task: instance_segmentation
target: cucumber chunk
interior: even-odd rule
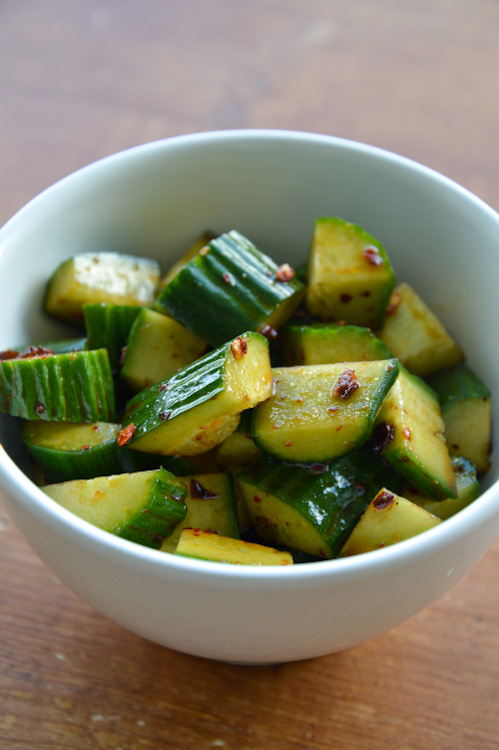
[[[107,349],[111,366],[113,373],[117,373],[121,365],[122,350],[125,345],[134,322],[141,311],[141,307],[130,305],[119,305],[104,303],[85,303],[83,307],[84,320],[87,332],[89,349],[98,349],[103,348]]]
[[[385,547],[415,536],[440,524],[441,520],[419,506],[383,487],[370,504],[353,530],[340,552],[340,557],[364,553]]]
[[[248,332],[210,352],[173,375],[169,380],[146,389],[138,394],[128,402],[124,422],[125,427],[118,442],[135,450],[168,455],[179,453],[190,455],[207,450],[227,437],[237,426],[240,412],[251,407],[270,396],[272,389],[272,382],[268,343],[265,337],[257,333]],[[209,442],[203,438],[212,433]]]
[[[99,528],[134,542],[159,549],[165,539],[185,517],[186,511],[184,500],[187,493],[185,486],[170,473],[161,468],[156,470],[66,482],[47,485],[41,488],[51,498],[76,515]]]
[[[293,558],[290,553],[277,550],[270,547],[214,534],[214,533],[191,529],[183,529],[175,554],[182,556],[223,563],[242,565],[286,565],[293,564]]]
[[[160,294],[156,302],[156,310],[166,312],[215,348],[245,331],[263,331],[277,328],[290,317],[305,293],[305,287],[294,275],[294,271],[286,264],[279,267],[250,241],[236,231],[232,231],[213,240],[185,265]]]
[[[450,368],[446,368],[428,377],[427,381],[437,394],[439,401],[445,426],[446,441],[450,454],[454,456],[462,455],[474,463],[478,472],[487,471],[490,467],[491,437],[491,394],[488,388],[466,363]]]
[[[444,426],[436,394],[420,378],[410,373],[402,365],[396,381],[385,400],[377,418],[373,438],[374,449],[386,458],[404,477],[424,494],[436,500],[442,500],[449,497],[457,498],[457,490],[453,470],[444,435]]]
[[[335,557],[375,493],[386,484],[400,489],[403,483],[395,472],[372,454],[367,445],[341,458],[327,463],[305,464],[292,464],[267,457],[247,468],[237,475],[237,482],[244,495],[254,528],[261,538],[274,544],[296,549],[313,556],[327,559]]]
[[[61,264],[53,274],[48,284],[44,307],[45,311],[53,317],[77,323],[83,322],[83,303],[107,303],[123,305],[153,306],[160,275],[159,264],[154,260],[111,252],[91,252],[73,256]]]
[[[453,456],[451,460],[455,478],[457,490],[457,498],[449,498],[439,501],[426,497],[420,493],[411,485],[407,485],[403,491],[403,495],[412,502],[417,504],[432,514],[443,520],[447,519],[454,515],[472,502],[479,496],[481,491],[477,476],[476,469],[473,463],[463,457],[459,457]]]
[[[280,336],[283,361],[286,366],[324,364],[351,361],[368,361],[388,359],[392,356],[387,346],[377,338],[369,328],[349,325],[319,324],[308,325],[288,324],[283,329]]]
[[[326,321],[343,320],[351,324],[373,328],[380,326],[392,291],[395,284],[395,274],[384,248],[380,242],[357,225],[345,221],[336,217],[323,217],[316,220],[313,237],[308,270],[308,286],[306,304],[309,312]]]
[[[272,370],[275,392],[272,397],[254,409],[252,423],[252,436],[258,447],[274,456],[285,460],[305,462],[328,460],[339,457],[365,442],[371,434],[376,416],[398,373],[398,363],[394,359],[371,362],[356,362],[284,368],[276,368]]]
[[[173,319],[150,309],[142,309],[136,319],[129,334],[120,375],[121,382],[131,391],[136,393],[158,382],[168,378],[181,368],[193,362],[206,352],[206,344],[197,336]]]
[[[377,335],[408,370],[414,374],[424,376],[441,368],[454,365],[461,361],[463,357],[461,350],[440,321],[409,284],[403,282],[395,287],[383,324]]]
[[[11,359],[0,361],[0,411],[29,420],[64,421],[75,422],[112,421],[115,417],[114,388],[107,350],[81,351],[64,354],[44,354]]]
[[[172,534],[162,543],[161,551],[175,553],[180,536],[184,528],[198,529],[222,535],[226,537],[239,538],[239,532],[232,478],[230,474],[224,473],[209,474],[184,476],[181,481],[185,484],[187,491],[185,500],[187,511],[185,518],[177,526]]]

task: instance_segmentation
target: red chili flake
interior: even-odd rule
[[[353,295],[352,295],[348,293],[342,293],[341,292],[340,297],[341,302],[346,303],[347,303],[353,299]]]
[[[247,343],[240,335],[232,342],[231,346],[231,350],[232,354],[236,360],[241,359],[247,352]]]
[[[162,421],[167,421],[171,415],[171,410],[169,411],[163,411],[159,413],[159,416]]]
[[[159,391],[160,393],[168,388],[168,383],[166,382],[162,382],[164,383],[161,383],[158,389],[158,393]]]
[[[128,426],[120,431],[117,437],[117,443],[120,448],[128,444],[131,440],[136,430],[135,425],[131,422]]]
[[[288,264],[284,263],[277,269],[276,273],[276,277],[277,281],[282,282],[286,282],[291,280],[295,276],[295,272],[293,268]]]
[[[96,425],[93,425],[92,429],[95,433],[96,432],[100,430],[100,426],[98,424],[94,424]]]
[[[265,324],[258,328],[258,332],[265,336],[269,341],[277,338],[278,334],[276,330],[272,326]]]
[[[339,425],[339,426],[335,428],[335,431],[338,431],[342,429],[343,425]]]
[[[387,422],[381,422],[373,429],[372,440],[373,452],[378,455],[382,455],[393,440],[395,436],[395,425]]]
[[[327,559],[329,558],[329,554],[328,553],[325,549],[321,548],[320,550],[319,548],[319,556],[325,559]]]
[[[6,350],[1,352],[0,353],[0,361],[8,360],[17,358],[19,356],[19,352],[18,351],[10,350]]]
[[[90,446],[88,445],[83,445],[81,449],[85,451],[90,450]]]
[[[453,450],[459,450],[459,445],[457,443],[453,443],[451,447],[452,447]]]
[[[376,266],[380,266],[384,264],[384,261],[380,253],[378,248],[372,245],[368,245],[363,251],[363,256],[367,261],[371,265]]]
[[[332,392],[332,396],[346,400],[350,398],[359,388],[360,386],[354,370],[347,368],[344,372],[339,375]]]
[[[214,493],[210,491],[193,478],[190,478],[190,494],[192,498],[198,499],[207,500],[220,497],[220,494]]]
[[[391,296],[386,310],[386,315],[389,316],[393,315],[397,310],[400,305],[402,300],[400,295],[398,292],[394,291]]]
[[[313,474],[321,474],[325,472],[326,472],[328,467],[326,463],[314,463],[316,464],[311,464],[309,467],[309,471]]]
[[[234,285],[235,283],[234,279],[233,278],[230,273],[225,272],[222,277],[224,282],[225,283],[229,285]]]
[[[120,351],[119,364],[121,366],[123,366],[125,359],[127,348],[127,346],[123,346]]]
[[[362,495],[366,492],[366,488],[364,484],[361,482],[356,482],[355,487],[357,494]]]
[[[332,407],[328,407],[327,411],[331,413],[334,413],[338,411],[339,407],[335,406],[330,406]]]
[[[291,447],[293,445],[292,441],[286,441],[285,444],[286,447]]]
[[[44,357],[54,355],[53,351],[47,348],[40,346],[28,346],[24,352],[19,355],[19,359],[25,359],[39,357]]]
[[[254,502],[259,503],[260,503],[262,499],[260,495],[258,494],[254,494]]]
[[[410,429],[406,426],[404,426],[403,430],[402,428],[402,433],[406,439],[410,441],[411,439],[411,433]]]
[[[45,412],[45,406],[41,403],[37,405],[35,409],[36,413],[41,415],[42,414]]]
[[[387,490],[381,490],[376,496],[373,501],[372,506],[377,510],[382,510],[392,505],[395,501],[395,497],[392,493]]]
[[[197,528],[193,528],[192,531],[193,535],[198,536],[200,536],[203,532],[201,528],[195,527]]]

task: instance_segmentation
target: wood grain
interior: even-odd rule
[[[210,0],[121,1],[4,0],[0,5],[0,223],[43,188],[90,161],[138,143],[187,132],[238,127],[277,127],[323,132],[364,141],[404,154],[443,172],[499,209],[499,109],[497,102],[499,63],[499,7],[495,0],[356,0],[350,3],[322,0]],[[458,586],[429,608],[390,633],[354,649],[312,661],[261,668],[219,664],[172,652],[140,639],[108,621],[77,598],[45,568],[0,511],[0,747],[24,750],[179,748],[309,750],[378,748],[464,750],[499,748],[498,676],[499,648],[498,543]]]

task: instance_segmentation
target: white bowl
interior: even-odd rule
[[[236,228],[279,261],[299,262],[306,256],[316,216],[337,215],[360,224],[384,243],[400,280],[408,280],[435,310],[468,354],[469,362],[496,395],[499,391],[499,296],[495,285],[499,275],[499,217],[492,209],[455,183],[413,162],[375,148],[327,136],[277,131],[227,131],[174,138],[137,147],[90,165],[49,188],[20,211],[0,232],[0,274],[1,348],[62,336],[61,327],[40,314],[45,283],[58,262],[77,252],[107,248],[159,258],[165,268],[202,229],[218,232]],[[466,509],[437,528],[401,544],[356,557],[273,569],[231,566],[177,558],[123,540],[95,528],[62,509],[25,476],[15,420],[1,416],[0,482],[3,501],[14,524],[48,566],[75,592],[107,616],[148,639],[180,651],[221,660],[260,663],[297,660],[341,650],[389,630],[440,597],[482,557],[499,533],[499,498],[496,460],[484,483],[484,494]]]

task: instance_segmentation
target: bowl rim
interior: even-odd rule
[[[265,566],[229,565],[166,554],[115,536],[88,523],[56,503],[32,482],[0,444],[0,482],[3,488],[20,506],[75,538],[100,546],[101,552],[109,557],[124,553],[124,560],[131,564],[138,563],[167,570],[214,576],[216,578],[276,582],[281,584],[335,577],[335,573],[344,577],[375,576],[386,568],[391,569],[397,563],[412,564],[455,543],[487,523],[495,515],[499,492],[499,479],[495,482],[467,507],[438,526],[401,543],[363,554],[302,564],[279,566]],[[142,144],[108,155],[76,170],[46,188],[20,208],[0,229],[0,247],[31,212],[73,183],[85,180],[96,172],[121,161],[139,159],[145,154],[184,147],[231,141],[278,142],[293,141],[334,147],[342,151],[360,153],[417,173],[453,192],[497,224],[499,236],[499,214],[480,198],[456,182],[433,169],[406,157],[379,147],[340,137],[304,131],[275,129],[236,129],[228,130],[203,131],[170,137]]]

